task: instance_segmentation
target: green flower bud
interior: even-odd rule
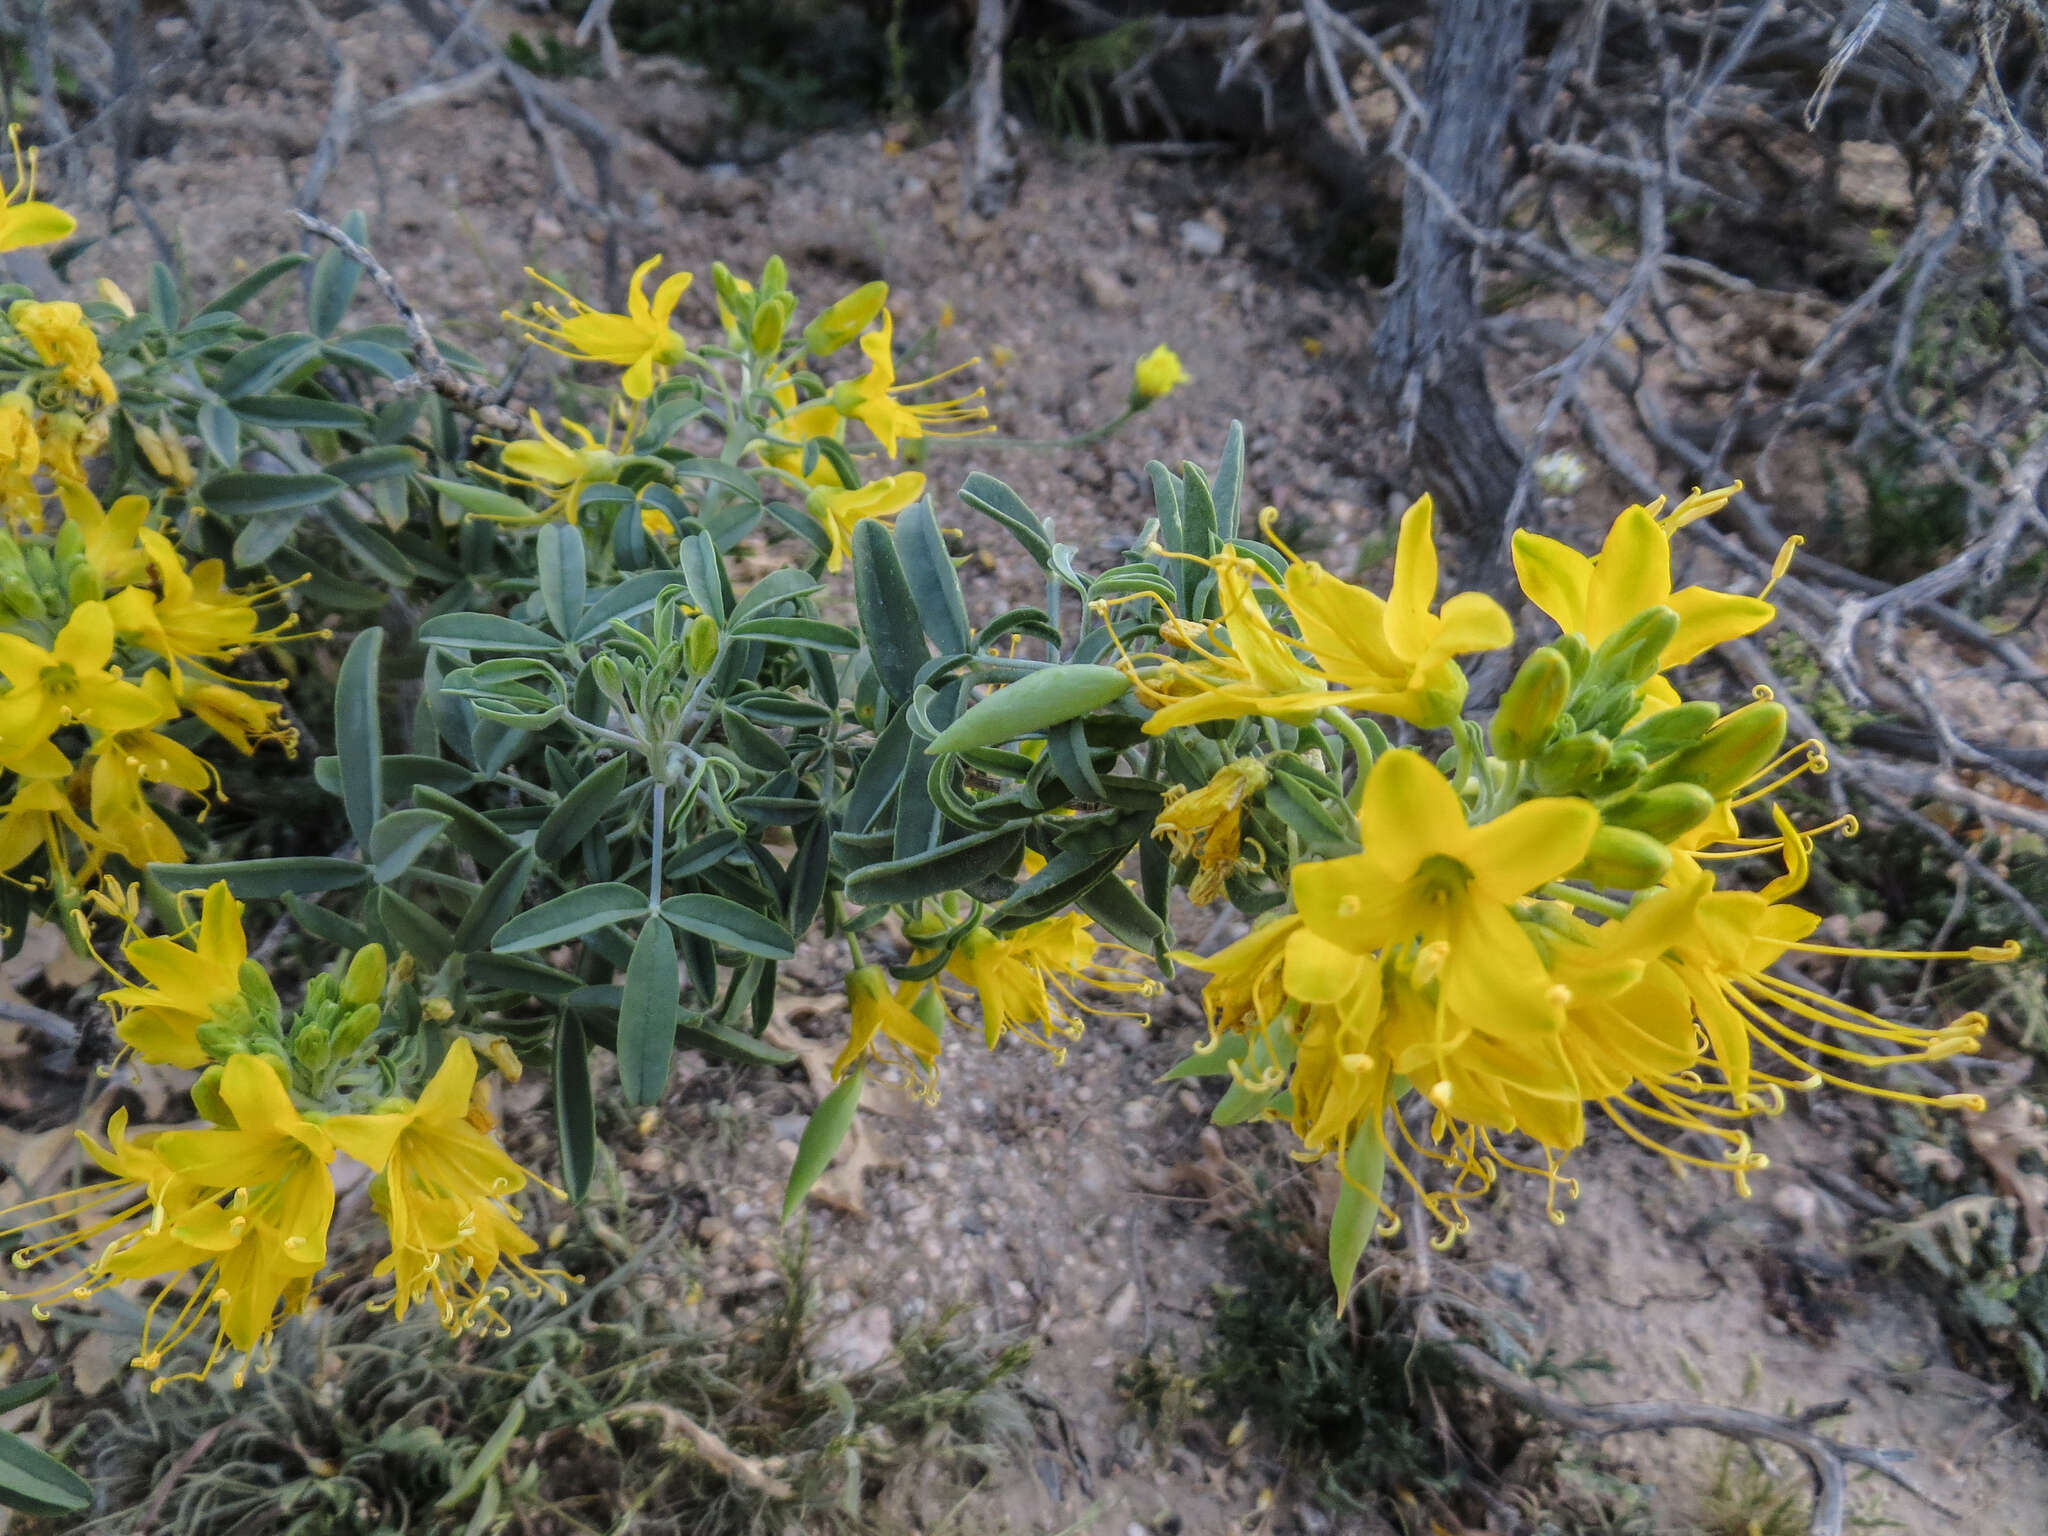
[[[332,1055],[338,1059],[345,1059],[356,1055],[378,1027],[381,1017],[380,1009],[375,1002],[366,1002],[350,1012],[334,1030],[332,1038]]]
[[[292,1066],[285,1056],[274,1046],[267,1044],[253,1054],[278,1078],[281,1085],[289,1092],[293,1084]]]
[[[865,284],[827,307],[806,326],[803,337],[806,349],[815,356],[826,356],[851,342],[877,317],[888,298],[887,283],[876,281]]]
[[[1591,663],[1591,649],[1583,636],[1575,633],[1561,636],[1550,644],[1550,648],[1564,658],[1571,671],[1575,683],[1585,675]]]
[[[787,290],[787,266],[780,254],[772,254],[764,265],[757,289],[763,301],[777,298]]]
[[[292,1053],[300,1064],[311,1071],[319,1071],[325,1068],[332,1058],[330,1032],[318,1023],[294,1029],[290,1042]]]
[[[1773,701],[1757,701],[1723,718],[1694,745],[1667,759],[1654,774],[1657,783],[1688,781],[1701,785],[1717,799],[1726,798],[1774,759],[1781,750],[1788,726],[1786,708]]]
[[[380,944],[372,943],[362,947],[352,957],[340,989],[339,999],[343,1004],[354,1006],[376,1003],[382,996],[387,977],[387,962],[384,949]]]
[[[1571,872],[1569,878],[1612,889],[1633,890],[1646,889],[1659,883],[1671,870],[1673,856],[1664,843],[1641,831],[1604,824],[1594,837],[1585,859]]]
[[[1654,762],[1696,741],[1720,716],[1719,706],[1710,701],[1690,701],[1653,713],[1633,725],[1617,738],[1617,747],[1634,746],[1642,751],[1647,761]]]
[[[1703,822],[1712,812],[1716,802],[1713,795],[1695,783],[1672,783],[1648,790],[1639,790],[1602,809],[1603,821],[1609,825],[1638,830],[1667,844]]]
[[[936,1035],[943,1036],[947,1021],[943,998],[936,986],[926,986],[918,992],[909,1004],[910,1011]]]
[[[207,1121],[227,1129],[238,1128],[235,1117],[221,1096],[219,1087],[224,1071],[223,1065],[215,1064],[207,1067],[191,1087],[190,1096],[196,1112]]]
[[[248,1042],[246,1031],[210,1018],[198,1026],[195,1032],[196,1041],[200,1048],[218,1063],[246,1050]]]
[[[750,340],[753,351],[759,356],[771,356],[779,349],[788,315],[780,303],[764,302],[757,306],[751,325]]]
[[[684,641],[684,659],[691,676],[700,676],[709,671],[717,659],[720,641],[719,625],[707,614],[700,614],[692,620],[686,631]]]
[[[1571,691],[1572,679],[1568,662],[1556,651],[1546,646],[1531,653],[1504,694],[1489,728],[1493,754],[1507,761],[1519,761],[1534,756],[1547,743]]]
[[[1678,632],[1679,616],[1672,610],[1661,605],[1646,609],[1634,616],[1607,638],[1593,655],[1589,675],[1589,685],[1598,687],[1614,680],[1624,680],[1633,685],[1640,685],[1656,674],[1661,654]]]
[[[104,597],[95,570],[88,564],[82,562],[70,567],[66,576],[65,594],[72,608],[88,603],[100,601]]]
[[[1537,757],[1534,767],[1537,786],[1547,795],[1566,793],[1606,768],[1613,748],[1608,738],[1595,732],[1579,732],[1573,736],[1554,742]]]
[[[1604,801],[1631,791],[1647,766],[1646,760],[1638,749],[1632,747],[1625,749],[1616,749],[1610,758],[1608,766],[1581,786],[1581,792],[1591,799]]]
[[[15,616],[26,619],[39,619],[47,616],[48,608],[32,583],[24,577],[10,577],[0,584],[0,600]]]
[[[271,979],[262,964],[252,959],[244,959],[237,973],[241,995],[257,1022],[274,1024],[280,1016],[281,1004]]]
[[[54,555],[59,567],[63,568],[84,558],[86,553],[86,541],[83,528],[77,523],[67,519],[59,529],[54,541]]]
[[[737,318],[742,316],[744,310],[751,305],[751,295],[743,291],[741,284],[721,261],[713,261],[712,266],[712,280],[718,299],[725,309]]]

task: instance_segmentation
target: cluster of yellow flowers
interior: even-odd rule
[[[925,494],[926,476],[909,469],[864,481],[846,444],[849,425],[860,425],[872,450],[895,462],[906,441],[986,432],[982,387],[951,398],[929,399],[929,389],[978,362],[977,358],[911,382],[898,379],[888,284],[872,280],[829,305],[798,333],[789,329],[797,304],[780,257],[771,258],[756,284],[713,264],[721,339],[694,348],[673,326],[675,309],[694,279],[690,272],[670,273],[649,297],[646,279],[663,261],[657,254],[633,273],[625,314],[599,310],[530,268],[527,274],[559,296],[561,304],[537,300],[530,315],[506,314],[534,343],[559,354],[624,370],[601,434],[566,418],[557,436],[533,413],[534,437],[504,445],[498,480],[542,494],[548,506],[532,520],[576,519],[581,496],[590,486],[615,480],[627,463],[623,447],[637,435],[676,370],[692,369],[727,427],[730,464],[752,459],[769,478],[799,493],[829,541],[828,570],[839,572],[851,551],[852,529],[864,519],[892,517]],[[1177,355],[1161,345],[1135,364],[1130,409],[1136,412],[1168,394],[1187,378]],[[860,375],[828,384],[808,367],[857,341],[867,367]],[[675,530],[659,509],[641,509],[648,532],[668,536]],[[736,379],[720,365],[735,364]]]
[[[134,1367],[154,1373],[153,1387],[204,1376],[231,1354],[237,1386],[284,1318],[306,1310],[326,1262],[337,1191],[364,1174],[391,1247],[375,1273],[391,1282],[385,1305],[401,1317],[414,1303],[430,1302],[450,1331],[503,1324],[495,1305],[514,1290],[559,1295],[565,1276],[527,1263],[538,1247],[509,1202],[530,1178],[497,1144],[472,1045],[458,1036],[428,1076],[410,1049],[380,1055],[376,1038],[387,976],[384,952],[374,944],[357,952],[340,974],[315,976],[301,1007],[285,1022],[268,975],[248,954],[240,906],[223,882],[209,889],[188,941],[132,933],[123,955],[142,981],[104,993],[124,1041],[145,1061],[204,1070],[191,1094],[206,1127],[129,1133],[125,1109],[113,1114],[104,1146],[80,1132],[80,1140],[105,1177],[1,1212],[0,1240],[31,1238],[12,1253],[15,1266],[27,1270],[99,1245],[82,1270],[26,1293],[0,1292],[0,1300],[86,1299],[115,1285],[151,1286]],[[133,896],[115,889],[98,902],[132,921]],[[211,1321],[214,1336],[203,1357],[177,1355]],[[395,1091],[406,1078],[426,1080],[414,1098]]]
[[[48,853],[47,881],[68,897],[112,854],[135,866],[184,860],[185,853],[148,789],[153,784],[204,797],[218,788],[218,774],[166,728],[189,714],[246,755],[264,740],[292,748],[297,734],[281,722],[281,708],[219,672],[218,665],[291,630],[290,619],[265,629],[256,611],[275,591],[229,589],[220,560],[188,566],[145,497],[131,494],[103,507],[86,484],[90,459],[104,448],[119,391],[103,363],[98,337],[76,303],[19,300],[5,314],[14,349],[0,336],[0,369],[15,376],[0,402],[0,652],[0,767],[11,789],[0,809],[0,873],[15,871],[41,849]],[[16,182],[0,208],[0,250],[61,239],[75,227],[69,215],[33,199],[33,156],[25,163],[15,134]],[[182,445],[150,432],[144,446],[153,461],[182,457]]]
[[[1510,1167],[1559,1183],[1558,1159],[1583,1142],[1589,1108],[1672,1159],[1744,1177],[1764,1165],[1742,1122],[1783,1108],[1785,1093],[1827,1083],[1906,1102],[1982,1108],[1974,1093],[1927,1097],[1846,1079],[1843,1068],[1929,1062],[1974,1049],[1987,1021],[1977,1012],[1925,1030],[1881,1018],[1774,971],[1799,955],[2008,961],[2017,945],[1938,955],[1843,949],[1812,941],[1821,918],[1787,903],[1805,884],[1813,836],[1854,823],[1802,830],[1774,803],[1769,831],[1743,832],[1740,813],[1825,761],[1812,743],[1782,753],[1787,714],[1766,696],[1732,713],[1681,698],[1664,673],[1774,617],[1766,597],[1671,586],[1671,535],[1725,503],[1734,488],[1624,511],[1596,557],[1524,532],[1514,546],[1522,590],[1562,631],[1523,666],[1491,725],[1491,753],[1461,716],[1468,685],[1455,657],[1510,644],[1513,624],[1493,599],[1468,591],[1435,606],[1439,571],[1426,498],[1404,516],[1390,595],[1384,599],[1291,554],[1279,571],[1229,549],[1213,560],[1220,621],[1162,620],[1162,650],[1122,657],[1156,736],[1193,723],[1252,717],[1327,726],[1356,759],[1347,808],[1360,852],[1292,863],[1291,908],[1206,960],[1207,1055],[1298,1135],[1306,1156],[1349,1152],[1366,1137],[1451,1235],[1467,1225],[1462,1205]],[[1207,901],[1247,868],[1244,809],[1268,787],[1268,767],[1256,757],[1226,763],[1204,787],[1171,799],[1155,830],[1195,867],[1190,894]],[[1374,711],[1424,727],[1454,726],[1458,746],[1441,760],[1398,748],[1353,711]],[[1723,886],[1719,860],[1776,859],[1784,871],[1758,891]],[[1520,1131],[1540,1148],[1540,1168],[1514,1161],[1496,1139]],[[1429,1162],[1449,1171],[1439,1182],[1419,1176]]]

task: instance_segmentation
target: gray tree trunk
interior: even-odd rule
[[[1504,516],[1516,482],[1521,452],[1500,421],[1485,376],[1477,299],[1477,271],[1473,246],[1458,230],[1444,200],[1413,174],[1405,189],[1396,282],[1392,302],[1374,337],[1371,385],[1399,413],[1421,488],[1433,494],[1445,524],[1464,533],[1482,533]],[[1412,160],[1472,224],[1484,229],[1495,223],[1502,186],[1502,151],[1531,0],[1436,0],[1423,99],[1429,118]]]

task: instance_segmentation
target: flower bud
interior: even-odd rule
[[[871,324],[887,301],[888,287],[885,282],[876,281],[865,284],[827,307],[806,326],[803,335],[806,348],[813,355],[824,356],[848,344]]]
[[[699,614],[690,623],[684,636],[684,658],[686,667],[692,676],[700,676],[709,671],[716,661],[720,644],[719,625],[707,614]]]
[[[325,1068],[332,1058],[330,1031],[318,1023],[295,1028],[289,1042],[294,1056],[300,1064],[310,1071],[319,1071]]]
[[[1633,746],[1639,748],[1647,761],[1654,762],[1696,741],[1720,716],[1719,706],[1710,701],[1690,701],[1653,713],[1633,725],[1617,738],[1616,747]]]
[[[1162,344],[1138,360],[1134,366],[1130,403],[1133,409],[1140,409],[1168,395],[1189,377],[1176,353]]]
[[[213,1017],[197,1026],[195,1033],[196,1044],[217,1062],[223,1062],[246,1049],[249,1038],[244,1030]]]
[[[1668,844],[1692,829],[1712,814],[1715,798],[1699,785],[1680,782],[1637,791],[1601,810],[1605,824],[1637,830]]]
[[[65,591],[71,607],[76,608],[84,604],[100,601],[104,596],[96,573],[90,564],[82,561],[70,567],[67,574]]]
[[[334,1057],[343,1059],[354,1056],[377,1029],[381,1016],[378,1006],[373,1002],[366,1002],[353,1009],[332,1032],[332,1053]]]
[[[1726,798],[1766,766],[1781,751],[1788,725],[1786,708],[1774,701],[1757,701],[1723,718],[1694,745],[1666,760],[1654,775],[1658,782],[1688,781],[1700,784],[1717,799]]]
[[[208,1066],[190,1088],[189,1095],[196,1111],[201,1117],[218,1126],[230,1129],[238,1128],[235,1117],[221,1096],[219,1087],[224,1071],[223,1066],[217,1063]]]
[[[238,977],[240,992],[258,1023],[275,1024],[281,1012],[281,1005],[273,983],[265,968],[255,960],[245,959],[239,968]]]
[[[758,305],[752,321],[750,339],[753,351],[760,356],[771,356],[779,349],[791,306],[779,301],[764,301]],[[786,292],[781,298],[789,298]]]
[[[1611,634],[1593,654],[1590,675],[1594,687],[1612,680],[1623,680],[1632,685],[1640,685],[1656,674],[1660,657],[1677,633],[1680,617],[1670,608],[1659,605],[1650,607],[1635,615]]]
[[[1610,740],[1595,732],[1580,732],[1548,746],[1535,760],[1536,785],[1546,794],[1566,793],[1607,766],[1612,750]]]
[[[1504,694],[1489,728],[1493,754],[1507,761],[1519,761],[1534,756],[1547,743],[1572,689],[1570,665],[1554,650],[1546,646],[1531,653]]]
[[[1548,646],[1565,659],[1571,671],[1575,683],[1584,676],[1590,665],[1592,651],[1583,637],[1575,633],[1561,636]]]
[[[381,944],[371,943],[358,950],[352,958],[341,986],[339,997],[342,1003],[353,1006],[375,1003],[382,997],[388,970],[385,952]]]
[[[1643,832],[1624,827],[1604,825],[1597,831],[1583,861],[1570,872],[1569,878],[1612,889],[1633,890],[1646,889],[1659,883],[1670,871],[1673,857],[1665,844]]]

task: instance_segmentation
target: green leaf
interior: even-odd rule
[[[979,700],[924,748],[929,756],[995,746],[1086,714],[1129,693],[1132,680],[1115,668],[1096,665],[1067,664],[1034,671]]]
[[[1241,532],[1242,504],[1245,463],[1245,431],[1241,421],[1233,420],[1230,425],[1212,493],[1216,526],[1219,537],[1226,541],[1238,538]]]
[[[93,1495],[89,1483],[51,1456],[9,1431],[0,1430],[0,1506],[33,1516],[54,1517],[83,1511],[91,1507]]]
[[[327,474],[287,474],[232,471],[213,476],[198,486],[197,499],[214,514],[237,519],[308,509],[328,500],[346,488],[342,480]]]
[[[852,1126],[858,1107],[865,1073],[858,1068],[847,1075],[818,1105],[803,1131],[784,1196],[781,1221],[788,1222],[835,1157]]]
[[[381,885],[392,882],[409,869],[450,823],[451,818],[439,812],[426,809],[403,809],[384,814],[373,827],[366,845],[374,880]]]
[[[637,1107],[658,1104],[667,1083],[678,1023],[680,976],[675,938],[667,922],[649,918],[636,940],[626,974],[618,1018],[616,1051],[621,1090],[627,1105]]]
[[[376,918],[400,950],[415,957],[421,974],[430,975],[440,969],[455,950],[453,936],[444,923],[388,886],[379,890],[375,899]]]
[[[421,475],[422,483],[431,486],[465,511],[485,518],[518,522],[529,522],[537,516],[537,510],[525,502],[505,493],[470,483]]]
[[[399,444],[388,444],[369,448],[323,465],[323,470],[352,486],[412,474],[421,466],[421,456],[418,450]]]
[[[1199,465],[1190,461],[1183,464],[1182,550],[1205,560],[1216,552],[1218,537],[1217,514],[1206,475]]]
[[[465,977],[473,988],[508,990],[541,998],[560,998],[576,991],[584,985],[581,978],[542,963],[515,956],[503,956],[472,952],[467,955],[464,964]]]
[[[551,947],[647,912],[647,893],[621,883],[611,882],[578,888],[519,914],[499,929],[490,946],[495,953],[510,954]]]
[[[595,1112],[589,1073],[588,1051],[580,1021],[573,1011],[564,1010],[557,1028],[553,1065],[553,1081],[558,1137],[564,1185],[572,1200],[581,1203],[588,1190],[595,1159]]]
[[[1012,533],[1034,561],[1043,568],[1049,568],[1052,557],[1052,544],[1040,519],[1007,484],[978,470],[968,476],[959,491],[960,499],[1000,523]]]
[[[973,650],[973,635],[957,574],[928,498],[921,498],[896,517],[892,542],[919,608],[924,627],[942,653],[962,654]]]
[[[273,259],[222,291],[199,312],[201,316],[238,310],[279,278],[308,263],[312,259],[301,253],[292,253]]]
[[[0,1413],[4,1413],[38,1400],[52,1392],[61,1380],[56,1373],[39,1377],[26,1379],[9,1386],[0,1387]]]
[[[819,620],[799,617],[761,617],[741,621],[727,632],[735,639],[760,639],[805,647],[833,654],[853,654],[860,649],[860,636],[853,631],[842,626]]]
[[[536,834],[534,849],[539,858],[551,864],[572,852],[611,809],[623,788],[634,761],[622,754],[611,759],[571,789],[551,810]]]
[[[522,654],[555,654],[562,651],[564,642],[536,627],[494,614],[457,612],[437,616],[420,623],[417,632],[419,640],[442,649]]]
[[[918,672],[930,658],[917,607],[885,525],[872,517],[856,524],[852,541],[856,602],[861,630],[878,675],[887,691],[899,702],[907,702],[914,691]]]
[[[384,634],[380,626],[361,631],[349,647],[339,671],[335,695],[335,723],[342,784],[342,796],[349,825],[359,847],[366,849],[384,804],[379,665]]]
[[[514,1399],[503,1420],[450,1488],[435,1505],[436,1509],[448,1510],[458,1507],[480,1491],[486,1480],[503,1459],[524,1423],[526,1412],[525,1398],[521,1396]]]
[[[862,905],[904,904],[947,892],[960,890],[1014,869],[1023,852],[1023,833],[1017,828],[999,827],[950,842],[930,851],[865,867],[849,877],[844,890],[848,899]]]
[[[1361,1124],[1343,1157],[1343,1180],[1332,1216],[1327,1253],[1341,1314],[1348,1306],[1357,1267],[1378,1223],[1381,1209],[1378,1198],[1385,1171],[1385,1149],[1377,1126],[1370,1121]]]
[[[677,572],[663,569],[638,572],[606,590],[585,609],[580,627],[573,638],[579,642],[586,642],[605,633],[614,619],[626,621],[652,609],[663,592],[670,587],[682,588],[683,584]]]
[[[316,261],[307,300],[308,324],[313,333],[324,339],[333,336],[344,318],[363,270],[361,266],[338,247],[329,246]]]
[[[726,621],[725,581],[719,552],[713,540],[700,532],[684,536],[678,547],[678,565],[690,603],[715,621],[722,623]]]
[[[241,419],[261,425],[300,429],[365,430],[371,421],[369,413],[353,405],[301,395],[257,395],[243,397],[232,402],[231,409]]]
[[[320,339],[302,332],[292,332],[270,337],[244,348],[225,363],[215,381],[215,390],[224,399],[231,400],[244,395],[268,393],[300,368],[317,360],[321,351]]]
[[[1165,1082],[1201,1077],[1228,1076],[1230,1063],[1244,1060],[1249,1048],[1249,1038],[1241,1033],[1227,1032],[1218,1036],[1213,1045],[1193,1051],[1163,1074],[1160,1081]]]
[[[240,435],[235,413],[217,401],[210,401],[201,406],[196,416],[196,426],[207,452],[220,464],[230,469],[236,468],[240,458]]]
[[[465,953],[482,948],[519,906],[535,862],[531,849],[520,849],[497,868],[485,882],[463,915],[452,937],[453,949]]]
[[[557,634],[566,637],[574,634],[584,608],[586,596],[586,551],[580,529],[559,520],[542,526],[537,541],[538,583],[544,607]]]
[[[353,860],[318,856],[297,857],[202,864],[151,864],[151,876],[170,892],[203,890],[216,881],[225,880],[239,901],[273,899],[288,894],[311,895],[363,885],[370,881],[370,868]]]
[[[744,471],[711,458],[691,458],[671,467],[677,479],[692,478],[713,482],[735,492],[745,500],[756,503],[762,501],[762,493],[756,480]]]
[[[748,955],[777,960],[791,959],[796,951],[793,938],[778,921],[723,897],[701,893],[674,895],[661,904],[662,915],[679,929]]]
[[[1170,936],[1165,923],[1131,888],[1122,878],[1113,876],[1097,882],[1077,898],[1076,905],[1113,937],[1134,950],[1158,952]]]
[[[686,1047],[701,1050],[708,1054],[744,1065],[777,1067],[790,1064],[796,1059],[793,1053],[772,1046],[753,1036],[708,1019],[680,1022],[677,1032],[677,1043]]]

